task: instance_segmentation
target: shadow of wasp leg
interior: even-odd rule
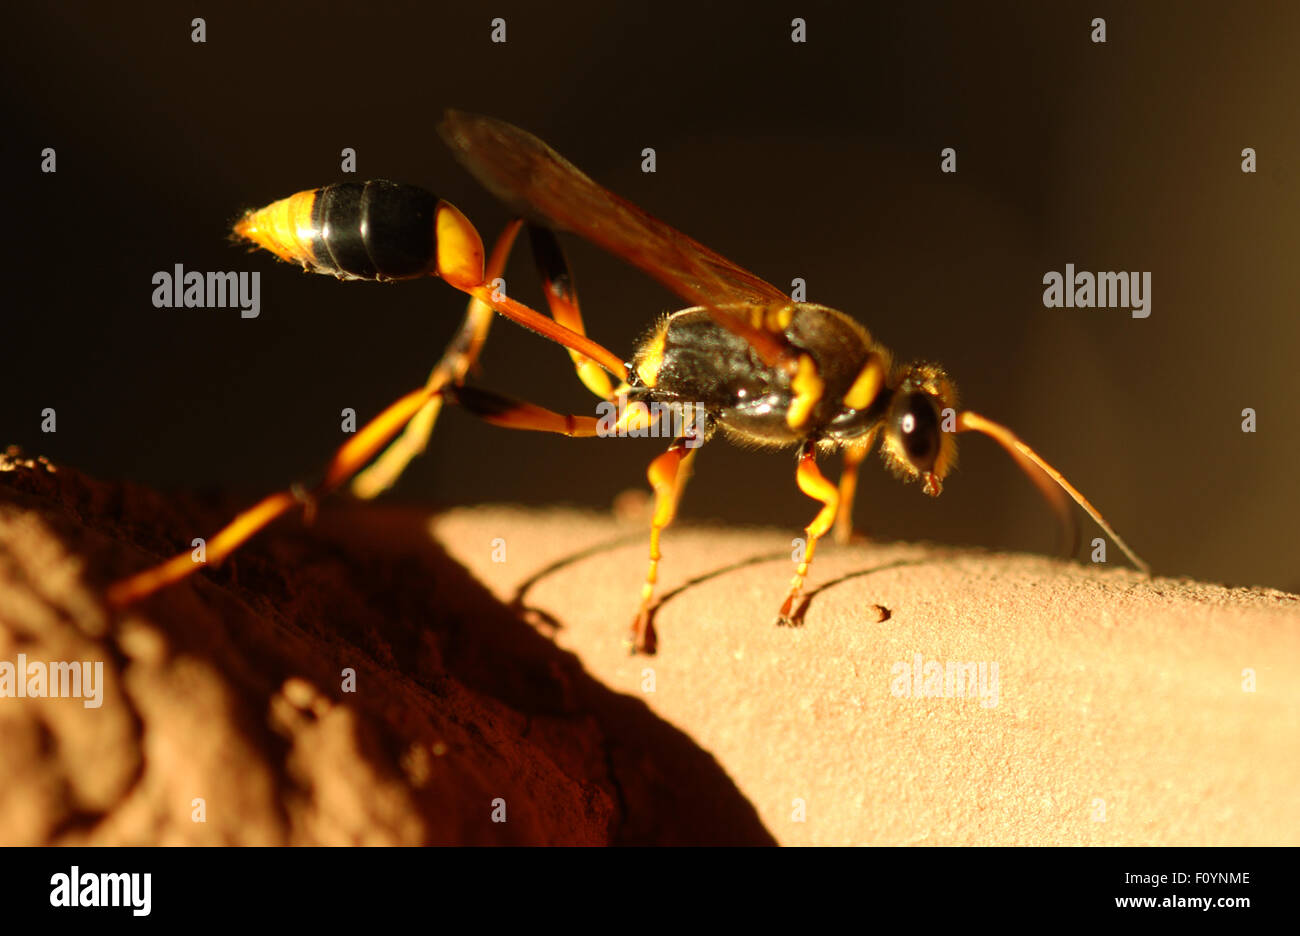
[[[441,383],[413,391],[392,404],[366,425],[338,450],[326,468],[324,479],[308,493],[296,485],[287,490],[269,496],[251,508],[239,514],[206,542],[202,560],[196,559],[193,552],[183,552],[167,561],[115,583],[108,589],[107,600],[113,608],[125,607],[191,575],[205,564],[218,564],[276,519],[296,507],[302,506],[309,517],[317,501],[346,482],[379,451],[432,399],[438,396],[444,388]]]
[[[631,652],[655,653],[657,640],[652,621],[651,603],[658,575],[658,564],[661,558],[660,533],[672,523],[691,472],[695,453],[699,445],[692,447],[689,443],[694,439],[703,437],[689,434],[676,439],[666,452],[654,459],[648,469],[647,476],[654,491],[655,505],[651,526],[649,561],[641,595],[641,605],[632,626],[631,641]]]
[[[351,493],[362,499],[372,499],[393,485],[413,459],[425,451],[443,402],[439,396],[428,402],[407,425],[400,436],[367,468],[352,480]],[[475,366],[495,315],[491,305],[471,297],[460,329],[429,376],[426,387],[461,384],[469,371]],[[522,220],[516,219],[507,224],[495,244],[485,269],[485,280],[491,282],[503,274],[516,237],[523,224]]]
[[[859,467],[870,451],[877,431],[873,429],[865,438],[863,443],[844,448],[843,465],[839,483],[839,503],[834,530],[835,540],[838,544],[845,545],[851,541],[853,533],[853,512]]]
[[[543,287],[550,312],[555,321],[580,335],[586,334],[573,279],[566,258],[555,234],[549,228],[528,224],[528,232],[534,261],[543,282]],[[569,353],[580,381],[599,398],[608,399],[614,395],[614,388],[606,370],[582,352],[570,349]]]
[[[815,518],[806,528],[807,542],[787,596],[781,607],[777,621],[777,625],[792,625],[797,601],[813,558],[818,541],[829,531],[836,516],[840,500],[838,488],[822,475],[815,462],[815,443],[805,442],[801,448],[796,478],[800,490],[807,495],[822,502],[823,506]]]

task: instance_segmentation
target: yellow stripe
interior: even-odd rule
[[[318,265],[311,248],[315,235],[312,219],[313,206],[320,190],[309,190],[300,192],[259,209],[247,212],[235,225],[234,231],[236,235],[269,251],[281,259],[309,267]]]
[[[847,405],[856,410],[866,409],[876,397],[884,380],[884,369],[878,356],[873,353],[856,379],[845,395],[844,400]]]
[[[435,223],[436,235],[437,272],[440,277],[457,288],[466,289],[478,286],[484,281],[484,248],[478,232],[464,215],[452,205],[440,200],[437,210]]]
[[[636,372],[644,386],[652,388],[656,386],[659,371],[661,367],[669,321],[665,319],[659,326],[651,339],[641,346],[636,355]]]
[[[796,429],[806,423],[813,409],[821,399],[825,388],[824,382],[818,373],[815,363],[809,355],[803,354],[799,356],[797,372],[791,384],[796,396],[790,405],[787,415],[787,422],[790,427]]]

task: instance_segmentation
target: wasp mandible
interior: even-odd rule
[[[778,612],[778,623],[792,623],[817,544],[834,526],[838,539],[848,541],[858,468],[878,439],[887,468],[936,497],[956,460],[956,433],[976,430],[1002,445],[1038,486],[1068,526],[1073,522],[1066,494],[1081,506],[1141,571],[1150,571],[1084,496],[1009,429],[969,410],[959,411],[956,386],[939,365],[922,361],[901,364],[852,317],[821,305],[800,302],[598,185],[537,137],[500,120],[448,110],[438,130],[461,163],[516,214],[487,255],[477,230],[456,207],[416,187],[383,181],[341,183],[301,192],[244,215],[233,228],[237,237],[311,271],[346,279],[394,280],[436,276],[471,297],[463,324],[424,385],[390,405],[337,451],[318,485],[276,493],[239,515],[208,542],[207,562],[219,562],[278,516],[301,505],[309,517],[318,499],[350,481],[353,493],[367,499],[387,488],[425,447],[443,402],[453,402],[495,425],[582,437],[606,434],[593,416],[563,414],[466,385],[465,378],[479,356],[496,312],[567,348],[580,381],[604,402],[620,405],[615,435],[646,427],[652,403],[688,413],[669,447],[647,469],[655,498],[648,564],[631,638],[633,651],[655,652],[652,613],[662,531],[672,522],[698,447],[719,432],[739,443],[796,448],[796,485],[822,506],[806,528],[806,545]],[[693,305],[659,320],[628,361],[587,337],[575,288],[555,232],[574,233],[642,270]],[[494,289],[518,234],[526,225],[551,315],[543,315]],[[120,608],[191,574],[198,567],[187,552],[111,586],[109,600]],[[817,468],[817,453],[844,450],[844,468],[836,485]]]

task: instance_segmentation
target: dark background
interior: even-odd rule
[[[318,471],[341,440],[339,410],[351,405],[363,420],[423,380],[461,318],[463,297],[437,280],[384,286],[313,277],[227,242],[228,225],[243,209],[342,178],[339,150],[357,148],[360,178],[390,178],[424,185],[460,206],[490,242],[507,216],[447,154],[434,129],[445,106],[496,115],[540,135],[603,184],[785,289],[800,275],[811,299],[853,313],[900,356],[945,363],[970,407],[1012,426],[1076,483],[1159,572],[1300,590],[1294,541],[1297,516],[1297,248],[1300,243],[1300,14],[1294,4],[829,4],[783,4],[302,4],[286,10],[213,4],[11,6],[3,32],[4,167],[8,190],[0,395],[0,438],[96,475],[179,489],[224,487],[252,498]],[[571,440],[490,428],[453,409],[443,416],[430,449],[389,497],[428,505],[501,501],[607,507],[619,491],[641,485],[662,440]],[[1053,548],[1053,519],[1032,488],[991,440],[963,435],[961,466],[937,501],[867,465],[857,518],[874,535],[1033,550]],[[790,455],[746,452],[718,443],[702,453],[683,516],[803,526],[815,505],[796,491]],[[681,305],[646,277],[586,245],[567,242],[591,334],[625,356],[655,315]],[[481,384],[562,410],[593,411],[562,350],[500,320],[485,355]],[[261,270],[262,316],[244,321],[236,310],[153,309],[151,275],[178,262],[188,270]],[[1152,317],[1135,321],[1126,310],[1042,308],[1042,276],[1070,262],[1085,270],[1152,271]],[[510,269],[512,296],[540,305],[525,250]],[[939,173],[939,151],[957,148],[958,174]],[[207,44],[190,43],[191,16],[207,18]],[[58,434],[40,433],[41,408],[58,410]],[[38,171],[44,146],[57,148],[58,174]],[[790,42],[791,17],[808,20],[808,43]],[[508,43],[488,41],[494,16],[508,20]],[[1259,173],[1239,171],[1244,146],[1258,151]],[[644,146],[657,148],[658,173],[639,171]],[[1090,42],[1092,17],[1106,17],[1108,42]],[[1255,407],[1260,431],[1243,435],[1240,411]]]

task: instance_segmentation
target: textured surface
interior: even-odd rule
[[[103,584],[212,531],[232,505],[171,500],[10,457],[0,462],[0,659],[103,660],[105,703],[0,698],[0,842],[895,843],[1299,842],[1300,604],[1294,595],[1156,579],[1028,557],[895,545],[826,548],[815,564],[804,626],[778,629],[771,622],[790,571],[789,532],[681,527],[666,534],[658,657],[629,657],[623,644],[643,569],[644,531],[638,518],[511,509],[467,509],[440,516],[374,506],[327,509],[313,529],[286,520],[221,568],[114,618],[99,603]],[[897,666],[920,659],[997,664],[996,699],[900,696]],[[355,669],[357,692],[341,691],[343,668]],[[506,801],[507,823],[490,821],[496,798]],[[207,821],[193,822],[194,799],[202,798]]]
[[[371,507],[325,511],[311,530],[286,520],[234,559],[119,616],[109,616],[99,600],[103,584],[181,547],[229,517],[230,505],[166,500],[148,491],[98,483],[74,472],[0,455],[0,661],[102,661],[105,683],[102,706],[88,709],[78,700],[0,698],[0,843],[381,843],[518,844],[674,841],[772,842],[747,803],[712,757],[638,701],[611,693],[478,585],[429,538],[426,516]],[[356,692],[342,692],[344,668],[356,672]],[[201,799],[206,821],[194,822],[195,800]]]
[[[782,843],[1300,843],[1300,604],[1296,596],[1270,590],[1232,589],[1029,557],[900,545],[831,547],[818,554],[810,581],[814,594],[801,629],[782,629],[772,623],[791,569],[788,531],[684,528],[666,533],[660,578],[667,600],[655,619],[661,646],[654,660],[628,657],[621,646],[643,569],[644,537],[637,534],[556,569],[526,590],[525,602],[564,624],[556,639],[612,690],[637,695],[716,757]],[[614,539],[608,519],[485,509],[453,513],[435,523],[439,539],[500,597],[512,596],[534,572]],[[922,661],[997,663],[996,707],[968,697],[900,697],[897,666]],[[492,563],[490,540],[505,539],[507,562]],[[883,623],[873,604],[890,610]],[[805,822],[793,821],[802,800]],[[652,673],[655,692],[641,690]]]

